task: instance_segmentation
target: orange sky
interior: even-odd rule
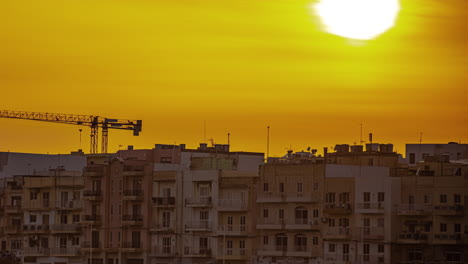
[[[314,2],[301,0],[165,1],[154,0],[110,1],[20,1],[6,0],[0,11],[0,109],[99,115],[112,118],[144,119],[143,131],[138,138],[125,131],[110,131],[109,149],[115,151],[122,145],[132,144],[139,148],[152,147],[154,143],[187,143],[191,148],[203,140],[203,122],[207,121],[207,138],[214,138],[216,143],[226,143],[229,131],[233,150],[266,151],[266,125],[271,125],[271,154],[280,155],[291,145],[294,150],[301,150],[310,146],[315,148],[359,141],[360,123],[364,123],[364,134],[374,132],[374,141],[395,144],[402,153],[404,143],[417,142],[422,130],[424,142],[468,141],[467,99],[468,31],[468,0],[403,0],[401,12],[395,27],[375,40],[357,43],[322,32],[309,7]],[[79,147],[79,127],[30,121],[0,119],[0,151],[66,153]],[[83,149],[89,150],[89,129],[83,130]]]

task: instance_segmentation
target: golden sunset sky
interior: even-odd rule
[[[373,131],[374,142],[393,143],[400,152],[404,152],[404,143],[418,143],[421,131],[425,143],[468,141],[468,16],[468,0],[402,0],[400,13],[394,28],[374,40],[358,42],[329,34],[321,30],[318,17],[311,10],[314,1],[294,0],[210,0],[196,1],[124,0],[36,1],[5,0],[0,9],[0,109],[97,115],[112,118],[143,119],[143,131],[138,138],[125,131],[110,131],[109,149],[114,152],[122,145],[134,145],[138,148],[151,148],[156,143],[185,143],[191,148],[203,141],[204,121],[207,125],[207,138],[213,138],[216,143],[225,144],[229,131],[233,150],[265,152],[266,148],[266,126],[271,126],[271,155],[282,155],[289,146],[298,151],[310,147],[320,149],[338,144],[359,142],[360,123],[364,124],[364,136]],[[0,119],[0,151],[47,153],[66,153],[79,148],[79,127],[22,120]],[[89,152],[89,128],[83,128],[83,149]]]

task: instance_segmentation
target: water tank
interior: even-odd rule
[[[229,152],[230,150],[230,145],[228,144],[224,144],[223,147],[223,151],[225,152]]]
[[[345,153],[349,152],[349,145],[345,144],[339,144],[335,146],[334,150],[338,153]]]
[[[355,145],[351,146],[351,152],[355,153],[362,152],[363,152],[363,146],[361,145]]]
[[[207,148],[207,143],[200,143],[200,145],[199,149],[202,150],[206,150]]]
[[[379,146],[379,150],[380,152],[384,152],[387,153],[388,151],[387,144],[380,144]]]
[[[387,144],[387,151],[390,153],[394,152],[393,151],[393,144]]]
[[[379,145],[378,143],[371,143],[373,144],[368,143],[367,145],[366,143],[366,151],[370,152],[371,151],[378,151]]]

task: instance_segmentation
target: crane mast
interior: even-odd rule
[[[86,126],[91,127],[90,146],[90,153],[98,153],[98,131],[100,127],[102,131],[101,153],[107,153],[108,149],[108,129],[132,130],[134,136],[138,136],[142,129],[142,120],[137,120],[115,119],[89,115],[83,115],[67,114],[55,113],[33,112],[20,111],[0,110],[0,118],[7,118],[31,120],[48,122]]]

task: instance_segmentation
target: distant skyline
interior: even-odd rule
[[[201,2],[187,1],[91,1],[67,2],[46,0],[29,2],[7,1],[0,12],[0,57],[0,109],[97,115],[112,118],[143,119],[143,131],[138,138],[125,131],[110,131],[109,151],[117,151],[120,145],[133,145],[137,148],[152,148],[155,143],[182,144],[194,147],[203,141],[204,121],[207,125],[206,139],[213,138],[216,143],[226,144],[230,132],[232,150],[266,151],[266,127],[271,126],[270,152],[273,157],[283,155],[290,146],[296,151],[314,147],[321,152],[324,146],[359,143],[361,122],[365,141],[371,131],[377,143],[394,143],[399,152],[404,153],[404,143],[418,143],[422,131],[424,143],[468,142],[467,100],[468,28],[468,2],[463,0],[400,0],[401,9],[395,27],[372,41],[352,41],[323,32],[311,7],[316,1],[252,1],[238,0],[226,2],[209,0]],[[43,153],[66,153],[79,148],[79,127],[31,121],[0,119],[0,151]],[[82,149],[89,151],[89,129],[82,127]]]

